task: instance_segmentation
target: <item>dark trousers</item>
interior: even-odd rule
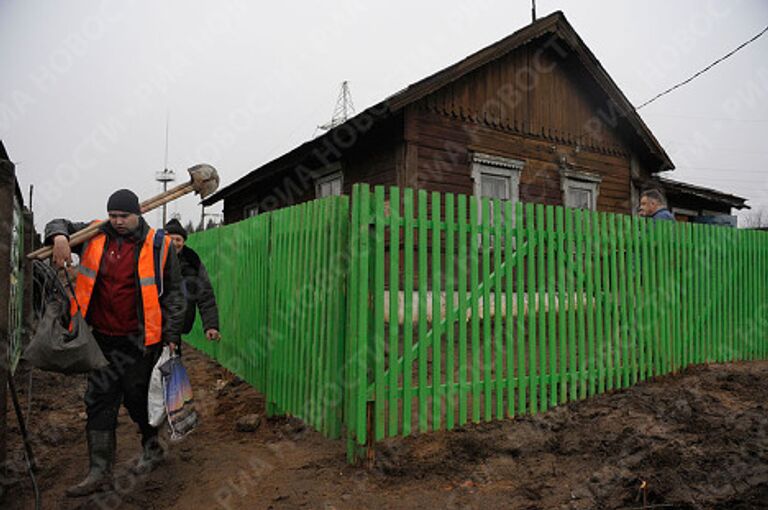
[[[144,441],[157,435],[157,429],[149,425],[147,405],[149,382],[152,370],[159,356],[161,349],[160,344],[148,347],[144,353],[137,347],[136,338],[121,336],[107,336],[94,331],[94,335],[104,355],[109,362],[108,366],[102,369],[93,371],[89,374],[85,398],[87,417],[87,430],[116,430],[118,414],[121,401],[125,406],[131,418],[139,427]]]

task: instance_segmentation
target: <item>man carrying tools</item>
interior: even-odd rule
[[[164,459],[165,451],[158,439],[158,430],[148,424],[147,399],[150,374],[164,344],[174,349],[179,342],[184,310],[180,266],[168,236],[151,228],[142,217],[138,197],[129,190],[118,190],[110,196],[107,205],[109,220],[101,225],[96,236],[75,249],[80,256],[74,297],[72,301],[72,315],[80,308],[109,364],[106,368],[89,373],[85,398],[87,417],[86,431],[90,464],[89,472],[84,480],[67,490],[68,496],[82,496],[91,494],[109,486],[115,458],[117,418],[121,400],[140,430],[143,452],[133,472],[146,473],[152,470]],[[87,226],[59,218],[48,223],[45,230],[46,244],[53,244],[52,261],[58,267],[64,267],[70,263],[72,249],[68,237]]]
[[[182,290],[186,300],[187,306],[181,333],[185,335],[189,333],[193,326],[197,309],[199,309],[206,338],[210,340],[220,340],[218,312],[214,292],[205,267],[197,253],[185,245],[188,233],[177,219],[172,219],[165,226],[165,230],[170,236],[174,246],[181,266],[182,282]]]

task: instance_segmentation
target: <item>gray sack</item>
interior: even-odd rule
[[[69,303],[65,302],[60,292],[49,290],[50,294],[45,299],[45,309],[38,323],[34,336],[21,357],[38,369],[66,374],[83,373],[106,367],[108,363],[84,318],[79,310],[72,320],[72,331],[69,330]]]

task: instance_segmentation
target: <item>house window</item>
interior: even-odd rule
[[[342,176],[341,172],[336,172],[318,180],[316,184],[316,193],[318,198],[321,198],[331,196],[337,196],[342,194]]]
[[[601,177],[595,174],[584,172],[578,172],[570,170],[564,170],[562,173],[562,180],[563,200],[566,207],[591,210],[596,210],[597,199]]]
[[[337,196],[342,195],[343,175],[340,169],[323,175],[317,179],[315,185],[317,198],[322,198],[332,196]]]
[[[523,161],[480,153],[473,153],[472,158],[472,177],[474,181],[475,197],[480,198],[487,197],[493,199],[519,201],[519,188],[520,174],[524,165]],[[493,214],[491,209],[491,219]]]

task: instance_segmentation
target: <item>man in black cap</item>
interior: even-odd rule
[[[177,219],[172,219],[165,226],[165,230],[170,236],[180,261],[182,277],[182,288],[187,304],[182,330],[182,334],[188,334],[193,326],[197,309],[199,309],[206,338],[210,340],[220,340],[218,311],[214,293],[207,271],[198,254],[192,249],[185,245],[188,233]]]
[[[73,301],[74,311],[79,308],[109,363],[108,367],[90,372],[85,396],[87,420],[86,427],[90,466],[89,472],[83,481],[67,490],[68,496],[85,496],[109,487],[115,458],[118,411],[122,401],[141,434],[142,454],[133,472],[149,473],[164,459],[165,450],[158,440],[158,429],[149,425],[147,403],[150,374],[164,344],[174,348],[179,342],[184,310],[180,266],[168,235],[151,228],[142,217],[138,198],[132,191],[123,189],[111,194],[107,204],[109,220],[100,227],[99,233],[84,244],[73,249],[80,255]],[[58,267],[67,267],[71,262],[70,236],[88,225],[58,218],[48,223],[45,229],[46,244],[53,244],[52,262]]]

